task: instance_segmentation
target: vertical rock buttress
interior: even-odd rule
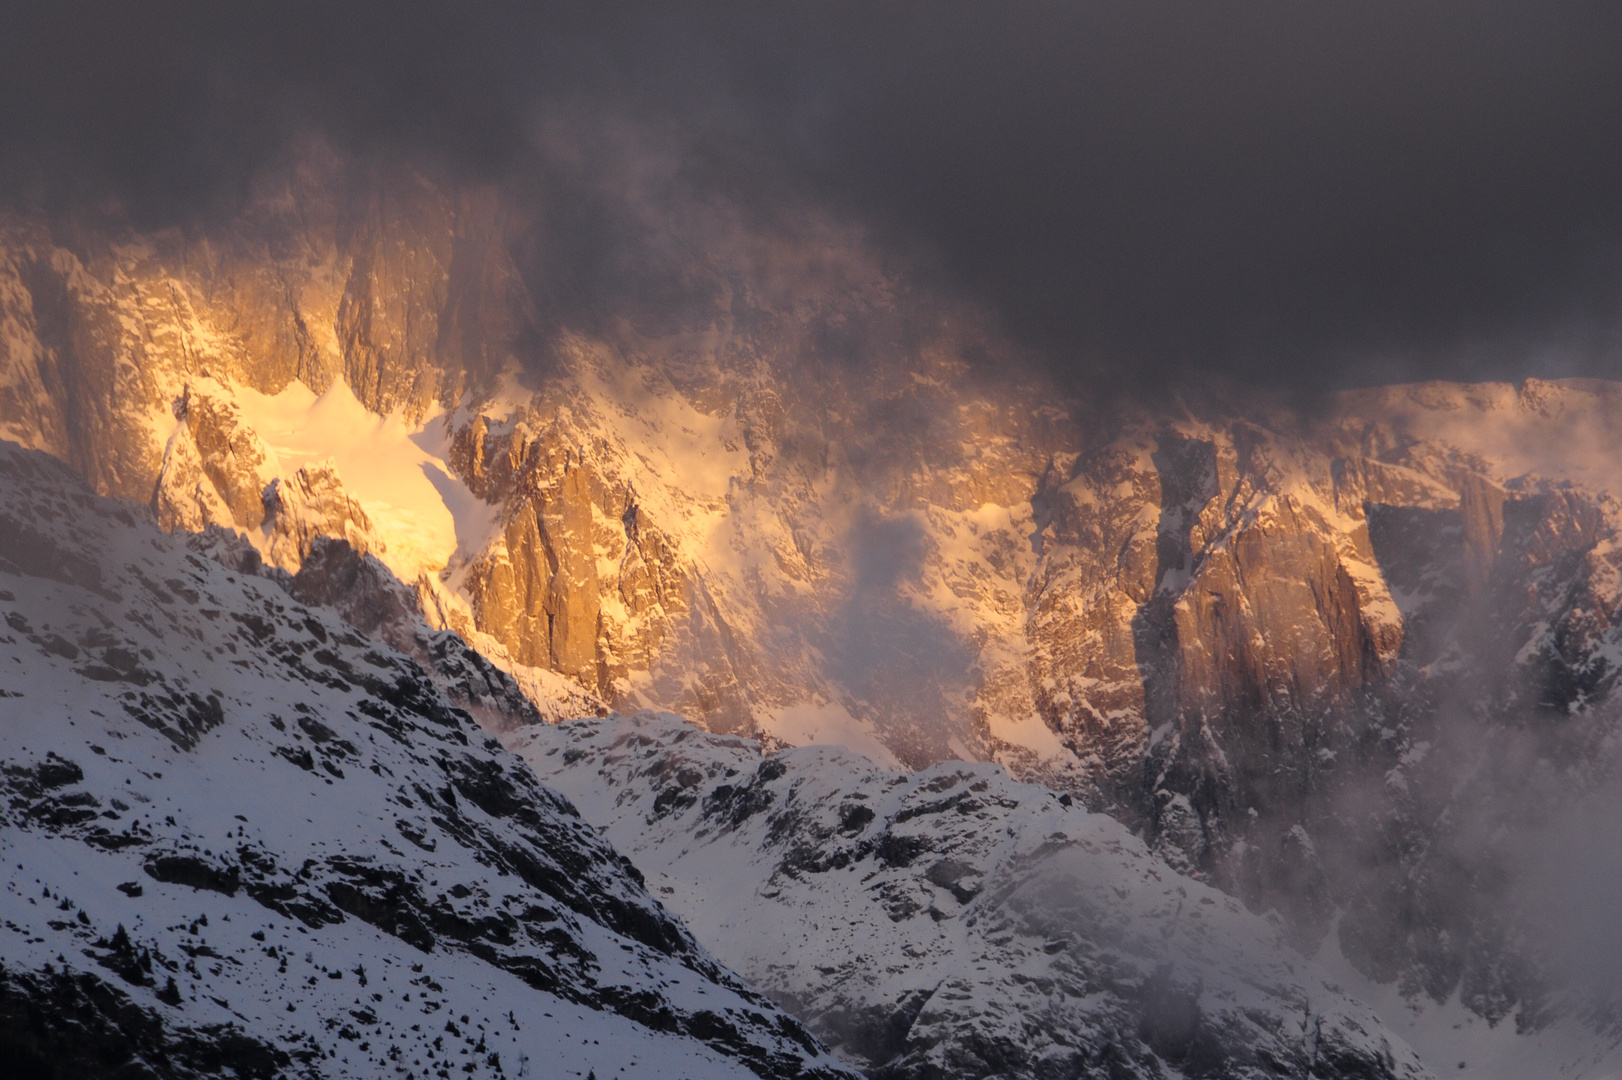
[[[596,685],[600,592],[592,534],[591,476],[583,465],[567,469],[556,484],[532,493],[510,512],[501,543],[492,551],[482,572],[471,575],[469,581],[479,626],[499,640],[520,663],[548,668]]]

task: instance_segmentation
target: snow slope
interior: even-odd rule
[[[506,741],[642,867],[651,885],[725,961],[797,1012],[848,1061],[885,1077],[1420,1077],[1429,1075],[1404,1042],[1285,944],[1281,927],[1250,915],[1231,898],[1173,872],[1118,823],[1044,787],[1014,782],[995,764],[944,763],[912,773],[893,772],[838,747],[805,747],[762,758],[756,742],[705,733],[669,714],[643,713],[517,730]]]
[[[637,872],[555,794],[482,732],[423,667],[321,609],[302,607],[272,580],[233,572],[196,554],[116,503],[94,497],[66,467],[41,454],[0,443],[0,858],[7,870],[0,896],[0,1046],[21,1066],[55,1065],[59,1075],[448,1076],[830,1077],[847,1075],[796,1022],[722,968],[645,890]]]

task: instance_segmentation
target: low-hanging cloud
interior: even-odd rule
[[[955,699],[974,681],[974,655],[959,633],[937,615],[913,604],[907,587],[917,585],[930,541],[920,520],[908,514],[884,515],[866,506],[857,513],[842,541],[849,579],[827,625],[827,670],[845,692],[866,705],[866,713],[881,719],[891,743],[903,760],[924,762],[952,755],[946,741],[951,733],[945,719],[957,712]]]

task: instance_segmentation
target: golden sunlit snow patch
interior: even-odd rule
[[[478,500],[451,471],[445,459],[449,443],[437,413],[414,425],[398,413],[384,417],[368,411],[342,379],[320,396],[296,380],[274,397],[237,384],[232,390],[244,421],[273,449],[283,474],[332,458],[346,489],[367,512],[384,547],[377,555],[402,581],[414,581],[422,571],[438,571],[458,553],[471,554],[481,549],[496,525],[499,508]]]

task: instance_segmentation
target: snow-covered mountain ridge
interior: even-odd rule
[[[94,497],[68,469],[44,455],[0,442],[0,850],[7,872],[0,904],[0,1040],[19,1075],[296,1076],[850,1076],[795,1021],[723,968],[645,889],[638,872],[476,724],[457,698],[496,725],[539,720],[510,684],[451,635],[423,632],[422,663],[356,631],[331,610],[297,604],[279,584],[204,559],[115,502]],[[312,584],[303,576],[284,583],[296,594]]]
[[[1430,1076],[1409,1048],[1287,946],[1282,928],[1246,913],[1232,898],[1173,873],[1118,823],[1053,790],[1013,781],[995,764],[944,763],[911,773],[892,772],[840,748],[808,746],[763,758],[754,742],[706,733],[669,714],[644,713],[521,729],[505,740],[643,868],[651,885],[734,968],[807,1019],[813,1030],[872,1076],[902,1078],[1099,1076],[1141,1078],[1175,1075],[1223,1078],[1274,1076],[1404,1078]]]

